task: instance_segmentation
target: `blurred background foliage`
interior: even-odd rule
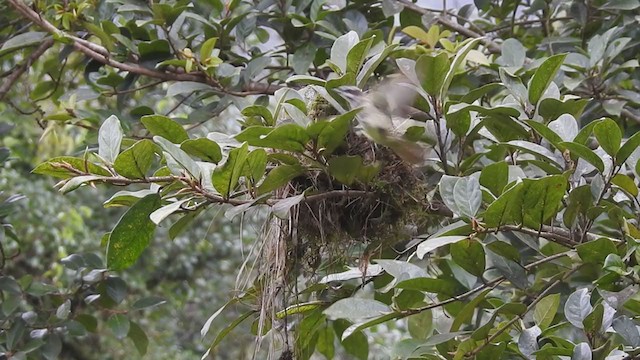
[[[204,321],[236,293],[237,274],[247,259],[265,215],[257,211],[229,222],[221,208],[209,208],[183,233],[171,240],[166,227],[160,227],[153,244],[129,271],[105,272],[103,237],[125,212],[121,207],[103,208],[102,202],[111,197],[119,187],[86,187],[62,197],[53,187],[55,180],[30,173],[36,164],[61,155],[82,156],[87,151],[96,151],[98,127],[114,113],[134,140],[149,135],[139,119],[146,114],[168,115],[198,138],[217,132],[230,134],[258,121],[259,116],[240,112],[252,104],[267,105],[275,90],[293,75],[312,75],[322,79],[335,75],[327,64],[335,38],[352,31],[362,39],[374,34],[406,46],[380,65],[372,78],[395,71],[394,58],[416,57],[415,42],[427,50],[452,51],[454,42],[481,35],[485,53],[475,52],[474,76],[457,78],[449,92],[458,97],[497,78],[499,65],[524,77],[531,75],[543,56],[572,51],[560,83],[564,93],[590,99],[580,119],[582,126],[602,116],[612,116],[629,136],[640,128],[638,62],[638,0],[559,1],[479,0],[430,9],[431,2],[392,1],[184,1],[84,0],[58,1],[36,0],[23,3],[35,13],[76,38],[54,37],[45,33],[39,19],[28,20],[12,0],[0,3],[0,74],[4,80],[26,63],[26,72],[5,92],[0,92],[0,202],[0,219],[6,230],[0,239],[6,259],[1,267],[2,313],[14,325],[0,337],[0,343],[27,349],[13,358],[123,359],[145,353],[148,359],[197,359],[208,349],[212,334],[203,342],[199,335]],[[211,357],[222,359],[248,358],[253,354],[255,324],[242,324]],[[110,59],[138,65],[135,73],[103,65],[72,49],[71,43],[89,39],[108,49]],[[405,336],[406,326],[400,320],[371,335],[371,355],[384,357],[395,340]],[[211,328],[222,328],[240,316],[233,305],[217,318]],[[145,71],[160,69],[167,79],[143,76]],[[32,62],[30,56],[41,47],[45,54]],[[211,38],[218,38],[207,52],[200,52]],[[290,106],[285,117],[296,113]],[[629,39],[614,45],[618,38]],[[336,358],[344,354],[336,349]]]

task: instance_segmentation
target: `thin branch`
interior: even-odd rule
[[[530,25],[538,23],[544,23],[544,19],[532,19],[528,20],[525,20],[512,23],[509,23],[505,25],[498,26],[494,28],[486,30],[485,31],[489,33],[497,32],[517,26]],[[563,21],[575,19],[571,17],[557,17],[549,19],[549,22]]]
[[[0,87],[0,100],[2,100],[17,81],[23,73],[25,73],[38,58],[44,54],[54,43],[53,39],[47,39],[35,50],[33,51],[22,65],[14,70],[4,81]]]
[[[439,307],[458,301],[460,301],[474,294],[487,289],[493,289],[507,279],[503,275],[495,279],[459,295],[450,298],[445,300],[433,303],[414,309],[410,309],[404,310],[398,313],[398,317],[395,319],[399,319],[431,309]],[[524,266],[525,270],[528,271],[538,266],[565,256],[568,256],[575,251],[572,250],[552,255]]]
[[[72,40],[74,48],[92,59],[104,64],[124,71],[162,80],[169,81],[190,81],[204,83],[212,86],[212,90],[224,94],[236,96],[244,96],[262,94],[273,94],[280,86],[268,84],[263,84],[255,83],[246,85],[242,91],[234,91],[223,88],[213,79],[207,77],[200,73],[192,73],[182,74],[152,70],[133,63],[125,63],[117,61],[111,58],[109,52],[102,46],[69,34],[63,32],[57,28],[20,0],[7,0],[14,9],[40,27],[55,35]]]
[[[481,41],[491,53],[501,53],[501,46],[492,40],[484,37],[480,34],[455,22],[442,16],[440,16],[435,19],[439,24],[450,30],[452,30],[470,38],[481,38]],[[429,14],[430,11],[408,0],[396,0],[397,2],[410,9],[423,15]]]
[[[512,326],[518,321],[524,318],[524,316],[534,308],[544,297],[550,293],[552,289],[567,279],[580,268],[580,265],[570,270],[559,279],[555,281],[547,287],[528,305],[526,311],[510,320],[509,322],[499,329],[487,339],[486,339],[485,343],[476,348],[468,353],[468,357],[474,358],[476,354],[477,354],[481,351],[504,332]]]
[[[132,88],[124,90],[105,91],[105,92],[101,93],[106,96],[112,96],[122,94],[130,93],[139,91],[147,88],[154,87],[165,82],[165,80],[159,80],[154,82],[142,85],[135,88]]]
[[[640,124],[640,115],[638,115],[634,113],[628,109],[627,108],[623,108],[621,111],[621,115],[639,124]]]

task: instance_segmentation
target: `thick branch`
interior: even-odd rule
[[[63,32],[57,28],[20,0],[8,0],[10,5],[23,16],[45,30],[55,35],[70,39],[73,43],[74,48],[88,57],[106,65],[125,71],[136,74],[167,81],[189,81],[205,83],[211,86],[213,90],[221,93],[238,96],[243,96],[259,94],[273,94],[280,86],[257,83],[247,85],[243,91],[233,91],[220,87],[218,82],[205,76],[201,73],[195,73],[181,74],[154,70],[146,68],[134,63],[124,63],[112,59],[107,49],[99,45],[72,35]]]
[[[437,16],[436,20],[439,24],[450,30],[452,30],[470,38],[481,38],[481,42],[485,45],[490,52],[498,54],[501,53],[501,46],[492,40],[484,37],[482,35],[455,22],[442,16]],[[419,6],[409,0],[396,0],[397,2],[410,9],[423,15],[431,13],[429,10]]]
[[[26,72],[37,59],[47,50],[52,46],[54,42],[53,39],[47,39],[35,50],[32,52],[22,65],[18,67],[8,76],[6,78],[0,87],[0,101],[3,99],[22,74]]]

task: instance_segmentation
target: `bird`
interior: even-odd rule
[[[416,98],[416,93],[410,86],[405,86],[397,80],[390,80],[366,92],[355,86],[342,86],[334,89],[335,93],[347,102],[351,109],[361,109],[356,116],[359,127],[363,134],[375,143],[388,147],[403,160],[412,165],[418,165],[423,163],[425,159],[425,148],[416,142],[405,138],[406,130],[413,126],[425,126],[424,122],[417,121],[411,116],[421,112],[411,106]]]

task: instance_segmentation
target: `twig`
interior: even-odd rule
[[[45,51],[49,49],[54,43],[53,39],[47,39],[35,50],[33,51],[22,65],[14,70],[4,81],[0,87],[0,100],[2,100],[6,95],[22,74],[28,70],[31,66],[39,57],[43,55]]]
[[[484,37],[482,35],[455,22],[442,16],[436,18],[437,22],[444,27],[457,32],[465,36],[472,38],[481,38],[481,41],[487,48],[491,53],[501,53],[501,46],[492,40]],[[423,15],[431,13],[426,9],[415,4],[409,0],[396,0],[397,2],[410,9]]]
[[[412,315],[431,309],[439,307],[458,301],[462,300],[478,292],[488,289],[492,289],[496,287],[501,283],[507,279],[503,276],[497,278],[464,293],[439,302],[432,303],[419,308],[404,310],[398,313],[397,319],[403,318]],[[528,271],[540,265],[568,255],[574,252],[574,250],[570,250],[568,251],[552,255],[526,265],[524,268]]]
[[[476,348],[467,354],[468,357],[473,358],[494,340],[518,321],[524,318],[524,316],[536,306],[546,295],[550,293],[552,289],[567,279],[575,272],[580,268],[580,265],[568,271],[563,277],[555,281],[547,287],[528,305],[526,311],[510,320],[509,322],[499,329],[486,340],[485,343]]]
[[[165,82],[165,80],[159,80],[157,81],[139,86],[139,87],[122,90],[107,91],[103,92],[103,95],[110,96],[122,94],[130,93],[156,86]]]
[[[133,63],[125,63],[117,61],[111,58],[109,53],[105,48],[101,46],[75,36],[62,32],[32,9],[19,0],[8,0],[9,4],[21,14],[30,20],[35,24],[55,35],[69,39],[73,41],[73,45],[76,50],[97,61],[106,65],[125,71],[158,79],[168,81],[190,81],[204,83],[212,86],[212,90],[223,94],[227,94],[235,96],[244,96],[262,94],[272,94],[281,87],[277,85],[255,83],[246,85],[242,91],[236,91],[230,90],[220,87],[218,83],[213,81],[201,73],[190,73],[182,74],[152,70]]]
[[[499,26],[492,29],[484,30],[489,33],[497,32],[517,26],[528,25],[539,23],[543,23],[545,19],[529,19],[531,20],[526,20]],[[551,22],[571,20],[574,19],[571,17],[557,17],[548,20]]]
[[[621,115],[636,122],[636,123],[640,124],[640,116],[634,113],[628,109],[627,108],[623,108],[621,111]]]

